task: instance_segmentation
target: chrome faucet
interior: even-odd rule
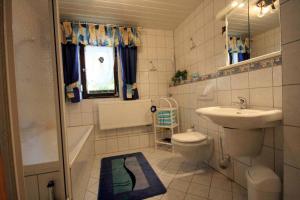
[[[239,99],[239,103],[240,109],[247,109],[247,99],[243,97],[236,97]]]

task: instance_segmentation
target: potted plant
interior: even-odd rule
[[[178,70],[175,74],[173,78],[172,79],[174,85],[180,84],[182,81],[186,81],[187,79],[187,74],[188,76],[187,70],[183,70],[183,71]]]

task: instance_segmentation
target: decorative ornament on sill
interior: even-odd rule
[[[98,59],[100,63],[103,63],[104,61],[104,57],[99,57],[99,59]]]

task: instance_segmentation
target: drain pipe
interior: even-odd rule
[[[222,136],[219,137],[220,142],[221,154],[221,159],[219,160],[219,164],[220,168],[225,169],[227,169],[230,163],[231,159],[230,155],[228,154],[224,155],[223,144],[222,140]]]

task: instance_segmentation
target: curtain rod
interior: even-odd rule
[[[97,23],[85,21],[83,22],[84,21],[73,20],[65,19],[61,19],[61,22],[71,22],[75,24],[89,24],[98,25],[102,25],[116,27],[127,27],[144,28],[140,26],[125,25],[123,24],[124,25],[118,24],[107,24]]]

